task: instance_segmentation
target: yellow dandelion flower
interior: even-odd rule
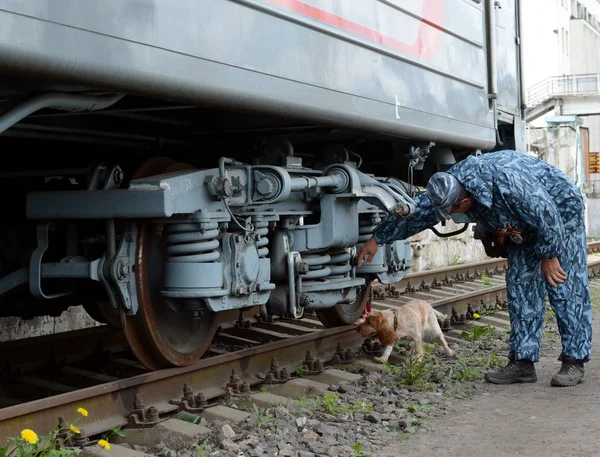
[[[73,432],[74,434],[78,434],[82,433],[80,431],[75,425],[71,424],[70,427],[71,432]]]
[[[89,416],[88,415],[88,411],[85,408],[81,407],[77,409],[77,412],[81,415],[85,417]]]
[[[103,439],[101,439],[98,441],[98,445],[104,449],[109,450],[110,450],[110,443],[107,441]]]
[[[474,313],[473,316],[475,319],[479,319],[480,317],[480,315],[476,313]]]
[[[38,436],[37,435],[33,430],[29,429],[25,429],[21,431],[21,436],[23,440],[30,444],[36,444],[38,440]]]

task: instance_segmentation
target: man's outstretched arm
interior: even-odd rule
[[[361,248],[358,254],[357,261],[359,267],[365,259],[370,264],[378,249],[378,245],[383,244],[390,244],[397,240],[404,240],[420,232],[436,225],[440,222],[438,219],[427,195],[424,193],[414,199],[416,204],[416,208],[414,214],[406,219],[399,216],[390,216],[376,227],[372,238],[367,241]]]

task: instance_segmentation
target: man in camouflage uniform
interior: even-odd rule
[[[449,218],[450,213],[464,213],[471,221],[476,222],[498,237],[498,241],[506,246],[508,257],[508,270],[506,275],[511,331],[509,346],[509,362],[506,367],[486,373],[486,381],[498,384],[537,381],[534,363],[539,360],[541,339],[545,312],[545,297],[548,292],[551,306],[556,315],[562,342],[561,369],[552,379],[553,386],[570,386],[578,384],[584,377],[584,365],[590,358],[592,335],[592,317],[587,268],[587,253],[583,195],[564,173],[541,160],[515,151],[501,151],[476,157],[471,156],[455,165],[450,170],[433,175],[427,185],[427,192],[416,198],[417,206],[413,216],[405,219],[391,216],[377,227],[372,238],[363,245],[357,259],[359,265],[365,260],[370,263],[379,245],[391,243],[396,240],[404,240]]]

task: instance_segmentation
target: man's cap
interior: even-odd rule
[[[426,187],[428,197],[438,217],[445,221],[449,217],[451,208],[457,201],[461,192],[461,184],[452,174],[444,172],[437,172],[429,180]]]

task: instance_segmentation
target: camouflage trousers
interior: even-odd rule
[[[541,272],[541,262],[534,253],[533,248],[526,246],[510,246],[508,250],[508,270],[506,275],[511,331],[509,342],[509,357],[537,362],[540,355],[540,347],[546,307],[545,298],[549,296],[550,305],[556,315],[562,344],[562,350],[558,359],[561,360],[566,355],[587,363],[590,359],[592,338],[592,315],[587,266],[587,253],[585,224],[582,217],[569,221],[566,227],[562,253],[559,257],[560,263],[567,276],[567,280],[556,288],[549,285]]]

